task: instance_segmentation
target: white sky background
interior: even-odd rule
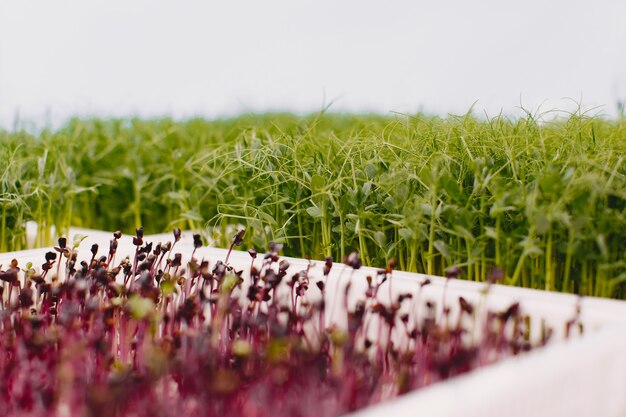
[[[114,0],[98,1],[0,0],[0,127],[11,128],[19,113],[19,119],[41,125],[58,125],[72,115],[124,116],[138,115],[147,117],[169,115],[180,118],[198,115],[214,117],[250,111],[289,110],[299,112],[317,111],[334,99],[331,110],[393,112],[465,113],[476,100],[475,112],[519,114],[519,104],[534,111],[545,99],[544,110],[554,107],[571,109],[573,104],[562,98],[570,97],[588,107],[602,105],[601,113],[615,116],[617,101],[626,99],[626,0],[584,0],[369,1],[359,0],[329,1],[188,1]]]

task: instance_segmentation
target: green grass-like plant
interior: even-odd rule
[[[284,242],[287,256],[340,259],[357,249],[366,265],[380,265],[395,257],[400,269],[440,275],[457,266],[467,280],[483,281],[495,265],[504,271],[507,284],[607,297],[626,298],[626,119],[607,120],[578,113],[547,121],[531,114],[519,119],[501,117],[478,119],[470,114],[444,117],[317,114],[303,117],[287,114],[270,114],[212,121],[130,120],[74,120],[58,131],[45,131],[35,136],[24,133],[0,133],[1,219],[1,250],[21,249],[26,245],[23,223],[33,219],[40,225],[36,245],[50,244],[52,225],[63,234],[70,225],[101,229],[130,231],[142,224],[152,225],[149,234],[179,227],[201,231],[223,248],[229,245],[233,229],[247,228],[244,247],[266,247],[269,241]]]

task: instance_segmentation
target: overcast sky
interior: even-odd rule
[[[566,96],[589,107],[601,105],[601,113],[616,115],[616,101],[626,98],[626,1],[588,0],[366,1],[362,0],[336,1],[192,1],[112,0],[100,1],[1,0],[0,5],[0,126],[10,128],[19,113],[19,120],[57,125],[71,115],[125,116],[134,115],[187,117],[197,115],[213,117],[251,111],[289,110],[300,112],[314,111],[331,102],[333,110],[392,112],[464,113],[476,101],[476,112],[515,114],[520,104],[533,111],[546,99],[543,109],[572,107]]]

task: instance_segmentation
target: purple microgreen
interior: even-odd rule
[[[378,289],[393,277],[394,260],[364,282],[353,277],[362,264],[356,251],[343,259],[346,266],[337,277],[333,307],[326,304],[332,258],[328,257],[320,274],[310,262],[305,269],[287,275],[294,265],[278,256],[283,245],[271,244],[269,254],[259,268],[254,266],[255,251],[249,251],[253,262],[247,272],[219,260],[209,269],[209,262],[174,253],[163,268],[159,265],[174,244],[135,244],[135,255],[112,265],[119,237],[113,236],[107,256],[97,257],[98,245],[92,245],[91,261],[78,258],[74,250],[68,258],[66,280],[44,275],[57,260],[57,252],[46,252],[40,275],[29,265],[20,270],[17,260],[0,273],[4,334],[9,335],[0,344],[0,357],[4,358],[0,415],[50,416],[62,408],[67,415],[123,415],[146,417],[162,412],[168,415],[198,411],[207,416],[263,414],[334,417],[475,369],[480,366],[545,345],[554,334],[542,321],[539,341],[530,339],[530,321],[517,302],[500,311],[488,310],[485,317],[464,297],[458,297],[458,308],[419,299],[420,291],[430,280],[414,283],[418,294],[390,292],[390,298],[379,296]],[[574,317],[565,324],[567,337],[579,323],[580,304]],[[231,250],[244,236],[237,233],[231,244]],[[350,272],[350,279],[342,283],[343,270]],[[135,238],[144,241],[143,232],[137,232]],[[319,291],[309,291],[312,281]],[[343,311],[334,318],[333,308]],[[448,322],[458,313],[456,324]],[[323,409],[309,404],[324,404]]]

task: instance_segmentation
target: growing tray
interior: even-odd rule
[[[491,286],[486,294],[486,284],[394,271],[393,276],[393,295],[405,292],[415,292],[424,280],[429,279],[431,284],[423,288],[421,297],[440,304],[462,297],[470,302],[495,310],[504,308],[514,302],[519,302],[522,310],[531,317],[531,338],[538,338],[547,327],[553,330],[552,341],[548,346],[519,355],[404,395],[396,399],[372,406],[352,414],[356,416],[540,416],[626,416],[626,302],[593,298],[580,298],[574,295],[495,285]],[[349,281],[353,288],[352,294],[361,294],[366,288],[366,275],[375,276],[378,270],[374,268],[362,268],[354,272],[342,264],[334,264],[327,282],[328,302],[332,304],[335,296],[341,293]],[[87,238],[77,248],[86,257],[93,242],[106,249],[112,235],[108,232],[81,229],[70,231],[70,243],[75,233],[86,234]],[[38,266],[48,249],[44,248],[0,254],[0,264],[6,265],[16,258],[22,265],[29,261]],[[212,262],[225,259],[228,250],[204,247],[197,249],[196,258],[204,258]],[[312,262],[302,259],[286,258],[290,264],[289,273],[309,267],[321,272],[324,262]],[[247,252],[233,251],[228,262],[236,269],[247,270],[250,264],[250,256]],[[565,340],[565,323],[575,315],[580,310],[579,323],[582,334]],[[181,241],[177,243],[176,251],[189,255],[194,249],[192,235],[184,232]],[[123,236],[120,240],[117,256],[132,255],[135,249],[131,236]],[[144,241],[164,242],[173,240],[171,234],[145,236]],[[327,321],[339,320],[341,313],[339,308]]]

